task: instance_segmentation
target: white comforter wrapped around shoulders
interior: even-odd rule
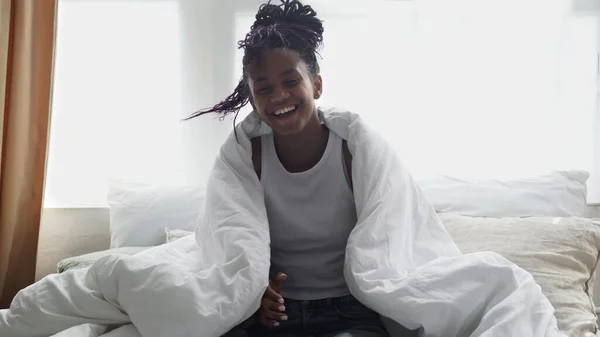
[[[237,128],[238,141],[233,133],[222,147],[209,180],[205,209],[194,240],[192,236],[129,257],[115,256],[101,259],[90,268],[47,277],[19,293],[8,310],[0,311],[0,336],[23,337],[52,336],[67,337],[74,327],[80,331],[96,331],[96,335],[109,331],[117,325],[130,332],[112,331],[114,336],[175,337],[218,337],[248,318],[259,308],[260,300],[269,280],[270,242],[263,190],[252,166],[250,139],[271,130],[252,113]],[[462,255],[390,146],[357,115],[349,112],[326,111],[321,116],[331,131],[346,139],[353,157],[352,173],[358,222],[349,239],[346,252],[345,277],[353,295],[380,314],[410,329],[422,329],[422,337],[559,337],[552,307],[530,275],[497,254],[485,253]]]

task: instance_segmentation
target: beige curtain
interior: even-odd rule
[[[42,201],[51,92],[56,5],[56,0],[0,0],[0,108],[0,191],[0,309],[8,307],[13,297],[18,291],[34,282],[36,263],[36,258]]]

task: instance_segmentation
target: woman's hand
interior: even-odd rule
[[[287,279],[287,275],[283,273],[278,273],[274,279],[270,280],[269,285],[264,294],[261,302],[261,306],[259,310],[259,322],[263,325],[269,327],[275,327],[279,326],[279,321],[287,320],[287,317],[284,312],[285,312],[284,300],[280,293],[283,288],[283,282]]]

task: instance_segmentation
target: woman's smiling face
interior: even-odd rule
[[[302,131],[312,118],[316,118],[316,109],[315,100],[321,97],[322,89],[322,79],[320,75],[313,75],[309,73],[306,63],[301,60],[297,52],[286,49],[272,49],[262,52],[260,57],[249,67],[248,80],[251,96],[251,104],[262,120],[272,128],[274,133],[281,135],[291,135]]]

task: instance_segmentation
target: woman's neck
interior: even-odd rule
[[[292,172],[301,172],[306,171],[315,166],[320,160],[326,148],[329,134],[329,130],[321,124],[317,115],[315,113],[315,118],[310,121],[300,133],[289,135],[274,135],[275,147],[280,161],[287,171]]]

